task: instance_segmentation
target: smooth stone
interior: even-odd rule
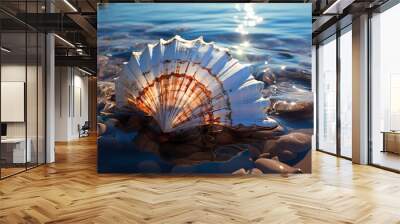
[[[98,81],[97,86],[97,92],[98,104],[97,102],[98,107],[97,108],[98,112],[103,113],[112,113],[115,109],[115,84],[111,82],[104,82]]]
[[[242,169],[237,170],[232,173],[234,175],[246,175],[247,173],[245,169],[244,168],[240,168]]]
[[[101,123],[97,123],[97,127],[98,135],[99,136],[103,135],[106,131],[107,130],[107,126],[105,124]]]
[[[161,154],[160,153],[159,148],[159,144],[155,142],[145,133],[141,133],[135,140],[134,142],[139,150],[145,152],[151,152],[157,155]]]
[[[272,107],[274,112],[279,114],[282,115],[288,115],[298,117],[309,117],[313,115],[313,102],[307,101],[303,101],[291,102],[279,100]]]
[[[282,75],[289,78],[294,79],[296,79],[304,81],[311,81],[311,74],[307,72],[306,71],[296,67],[292,67],[288,66],[283,70],[281,70],[280,75]]]
[[[265,143],[264,150],[263,152],[269,152],[276,155],[281,151],[286,150],[291,151],[296,153],[300,153],[308,150],[311,149],[311,135],[303,133],[297,132],[293,132],[286,135],[281,136],[276,140],[270,140]]]
[[[268,118],[263,120],[262,126],[260,125],[245,126],[241,124],[231,127],[231,130],[235,132],[236,133],[244,132],[245,133],[250,133],[258,131],[268,130],[272,130],[278,127],[280,125],[275,120],[271,118]]]
[[[234,137],[232,135],[228,130],[225,130],[221,132],[217,134],[216,133],[215,139],[216,143],[220,145],[232,144],[234,141]]]
[[[279,151],[277,154],[278,157],[280,161],[284,162],[292,160],[296,158],[297,154],[297,153],[294,152],[289,150],[282,150],[284,151]]]
[[[250,170],[250,174],[253,175],[262,175],[263,173],[260,169],[256,168],[254,168]]]
[[[257,160],[256,159],[255,164],[256,168],[260,169],[263,173],[302,173],[301,169],[295,168],[288,165],[279,161],[278,161],[271,159],[261,158]]]
[[[259,158],[271,158],[272,157],[270,153],[261,153],[259,156]]]
[[[277,145],[277,139],[270,139],[266,141],[265,142],[264,147],[262,153],[267,153],[272,156],[276,155],[275,152],[275,148]]]
[[[109,59],[104,61],[100,64],[99,65],[99,74],[102,80],[108,79],[114,77],[122,70],[122,66],[121,66],[124,61],[120,58],[107,58]]]
[[[272,70],[268,69],[267,68],[264,72],[264,74],[262,76],[262,81],[267,84],[270,85],[274,84],[276,81],[276,77]]]

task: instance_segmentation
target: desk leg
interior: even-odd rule
[[[386,134],[385,133],[381,133],[383,134],[383,150],[380,152],[386,152]]]

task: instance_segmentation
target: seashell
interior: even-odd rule
[[[233,128],[243,126],[258,126],[272,128],[277,126],[276,122],[266,116],[266,112],[270,105],[269,99],[263,98],[261,92],[265,83],[255,80],[248,66],[242,64],[231,56],[227,49],[219,47],[213,43],[205,43],[202,37],[192,40],[185,40],[178,35],[168,40],[161,40],[154,45],[150,44],[141,52],[133,52],[130,61],[124,64],[116,83],[116,97],[117,107],[134,107],[139,109],[156,120],[162,131],[166,133],[206,125],[219,125]]]

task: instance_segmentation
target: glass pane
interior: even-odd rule
[[[27,107],[27,141],[29,145],[27,149],[31,151],[27,166],[28,168],[33,167],[37,165],[38,156],[37,152],[38,148],[37,137],[38,128],[37,109],[37,99],[38,97],[37,92],[38,66],[37,68],[38,60],[38,48],[37,50],[38,42],[38,37],[36,32],[30,32],[26,34],[28,39],[27,44],[28,52],[27,71],[27,83],[26,81],[27,91],[26,99]]]
[[[30,161],[31,156],[30,155],[31,152],[26,150],[26,135],[25,102],[26,80],[26,32],[19,32],[7,33],[3,32],[1,35],[1,42],[2,48],[7,50],[1,50],[2,57],[1,58],[1,118],[3,133],[2,131],[1,150],[1,169],[2,177],[8,176],[25,170],[26,161]]]
[[[316,83],[317,83],[316,79],[317,73],[316,69],[317,65],[316,49],[317,49],[315,45],[313,45],[312,48],[312,91],[314,94],[313,102],[317,102],[315,98],[316,96]],[[312,140],[312,150],[315,150],[316,148],[316,127],[315,129],[317,122],[316,124],[317,119],[316,115],[317,111],[317,107],[316,109],[317,104],[315,103],[313,105],[313,120],[314,128]]]
[[[38,60],[39,58],[38,67],[38,164],[42,164],[45,163],[45,56],[46,58],[45,49],[45,35],[39,32],[38,39],[39,37],[38,44]]]
[[[341,155],[347,157],[352,158],[352,34],[351,30],[342,35],[340,38],[340,70],[341,68],[340,77],[340,111],[341,131],[341,135],[340,139],[341,141],[341,145],[340,149],[341,151]]]
[[[400,107],[398,98],[400,94],[400,70],[398,56],[400,49],[398,42],[400,38],[400,33],[393,27],[397,27],[400,20],[400,4],[380,14],[374,15],[371,21],[372,23],[372,63],[371,86],[372,90],[371,95],[371,113],[372,153],[372,163],[393,169],[400,170]]]
[[[318,51],[318,148],[327,152],[336,153],[336,42],[334,38],[333,40],[325,44],[319,46]]]

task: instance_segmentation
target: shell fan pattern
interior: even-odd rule
[[[231,56],[228,50],[217,46],[213,43],[204,42],[202,37],[192,40],[185,40],[178,35],[168,40],[161,39],[156,45],[149,45],[141,52],[133,52],[130,61],[124,64],[116,83],[116,99],[118,107],[134,107],[153,117],[158,123],[162,131],[166,133],[206,125],[219,125],[233,128],[243,126],[259,126],[269,128],[277,127],[277,123],[266,115],[266,111],[270,105],[270,101],[262,96],[263,82],[255,80],[248,66],[242,64]]]

